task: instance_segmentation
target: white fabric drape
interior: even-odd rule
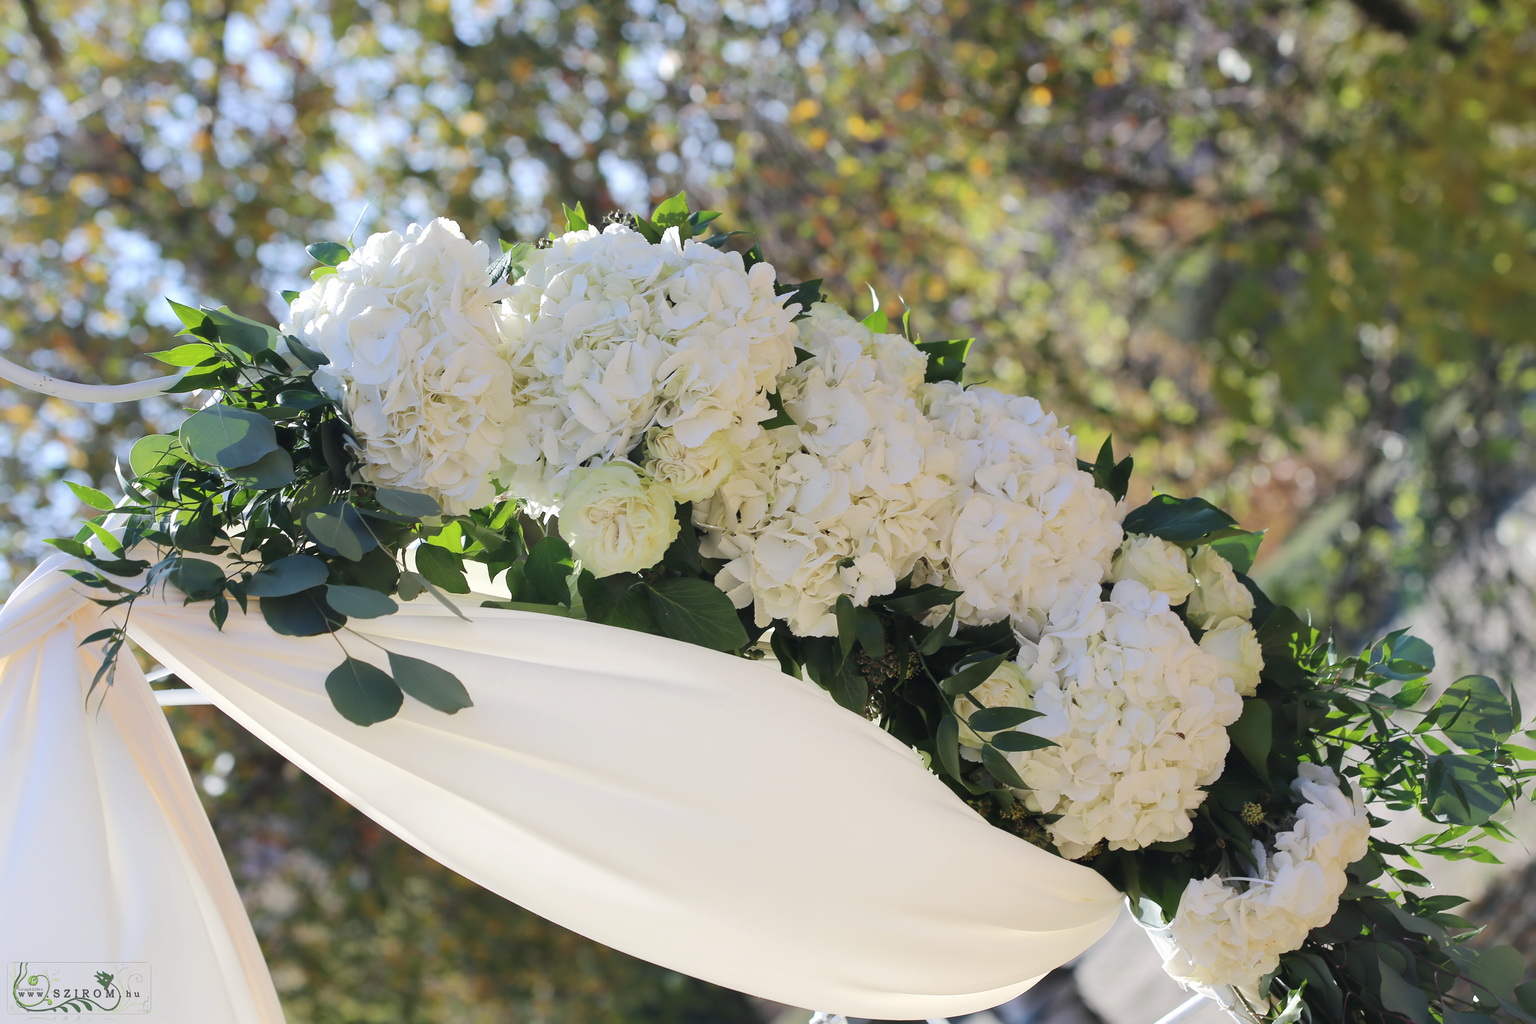
[[[275,636],[258,616],[233,614],[221,633],[174,592],[140,599],[130,621],[133,638],[246,727],[407,842],[462,874],[551,920],[629,953],[698,977],[786,1003],[868,1017],[921,1018],[959,1015],[1003,1002],[1104,934],[1121,904],[1116,892],[1092,871],[1049,855],[982,822],[888,734],[770,666],[643,634],[537,614],[469,607],[465,623],[434,603],[413,603],[391,617],[350,623],[353,634],[305,639]],[[396,719],[363,729],[339,717],[324,691],[324,677],[341,660],[338,638],[352,655],[388,665],[380,647],[441,665],[466,682],[476,706],[449,717],[410,700]],[[154,707],[140,680],[121,676],[94,730],[86,713],[52,727],[78,746],[153,747],[156,765],[177,758],[165,728],[118,717]],[[30,800],[0,803],[0,822],[10,853],[47,871],[35,801],[59,796],[47,764],[7,761],[6,785]],[[14,655],[0,677],[0,707],[41,699],[16,692],[69,691],[49,698],[80,706],[79,667],[62,683],[54,663],[93,668],[94,651],[75,652],[68,637],[51,647],[32,645],[39,668],[22,673]],[[92,819],[95,834],[78,848],[105,878],[124,847],[160,848],[182,826],[181,814],[153,820]],[[197,859],[142,856],[97,898],[128,901],[128,879],[213,877],[228,890],[228,875],[206,843]],[[0,957],[42,957],[27,946],[31,931],[7,913],[17,881],[9,869],[0,880]],[[0,725],[0,752],[27,743],[34,724],[9,713]],[[0,616],[0,640],[29,631],[27,604],[12,602]],[[224,976],[233,996],[267,1006],[243,969]],[[192,795],[183,768],[174,780],[148,775],[128,784]],[[231,949],[248,942],[248,924],[225,917]],[[98,618],[73,596],[75,623]],[[193,914],[168,902],[141,912]]]

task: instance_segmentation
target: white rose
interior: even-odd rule
[[[1231,678],[1240,696],[1251,696],[1256,690],[1264,664],[1261,647],[1251,623],[1234,616],[1219,622],[1206,632],[1199,645],[1202,650],[1217,662],[1219,675]]]
[[[1189,571],[1188,558],[1183,549],[1168,541],[1150,536],[1135,535],[1129,537],[1114,558],[1109,579],[1114,582],[1130,579],[1141,583],[1151,590],[1168,595],[1170,604],[1177,605],[1186,601],[1196,585],[1195,577]]]
[[[685,446],[671,428],[653,428],[647,433],[645,469],[657,481],[667,488],[677,502],[698,502],[710,497],[735,468],[740,452],[730,441],[725,430],[712,434],[701,443],[693,446]]]
[[[1029,683],[1019,665],[1013,662],[1003,662],[993,674],[967,694],[956,697],[953,702],[953,709],[960,722],[960,743],[975,748],[981,747],[983,738],[994,736],[996,731],[984,731],[979,734],[964,723],[971,715],[984,708],[1032,708]]]
[[[658,563],[679,532],[674,500],[666,488],[629,462],[614,462],[595,467],[577,469],[571,473],[559,519],[561,532],[584,567],[599,577],[644,570]]]
[[[1232,617],[1248,620],[1252,618],[1254,607],[1254,597],[1238,579],[1229,562],[1210,546],[1202,546],[1190,560],[1190,569],[1198,584],[1189,599],[1187,613],[1191,621],[1201,628],[1210,628],[1213,624]]]

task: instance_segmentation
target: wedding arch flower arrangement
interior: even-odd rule
[[[349,620],[382,616],[419,597],[500,591],[493,604],[638,630],[781,665],[915,749],[957,795],[998,828],[1101,872],[1138,908],[1173,977],[1251,1020],[1536,1021],[1536,982],[1523,982],[1517,950],[1473,950],[1455,896],[1425,894],[1422,857],[1492,859],[1483,841],[1508,837],[1494,815],[1529,791],[1536,751],[1519,745],[1519,709],[1494,680],[1472,675],[1432,692],[1430,647],[1401,631],[1352,653],[1265,596],[1246,574],[1261,539],[1204,499],[1164,496],[1126,508],[1130,463],[1105,447],[1085,462],[1072,435],[1034,400],[960,382],[968,341],[925,341],[878,310],[861,320],[820,299],[820,281],[792,284],[677,195],[647,217],[617,217],[601,229],[569,209],[567,232],[494,254],[446,220],[374,235],[354,251],[334,242],[309,247],[320,266],[278,330],[226,310],[174,306],[189,340],[156,357],[185,371],[174,391],[208,396],[177,431],[134,444],[120,502],[82,486],[75,493],[114,519],[53,543],[92,566],[73,575],[113,607],[169,583],[223,626],[234,603],[282,635],[335,637],[339,663],[325,684],[338,714],[363,727],[393,717],[407,695],[449,715],[473,704],[473,689],[434,664],[390,653],[388,672],[349,653]],[[1379,832],[1389,812],[1429,822],[1418,838],[1391,842]],[[91,637],[109,653],[96,682],[108,682],[127,631],[113,627]]]

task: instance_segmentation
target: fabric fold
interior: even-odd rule
[[[134,658],[122,657],[114,683],[86,696],[101,659],[98,645],[78,646],[82,638],[110,623],[61,570],[79,563],[55,557],[27,579],[0,613],[0,946],[5,1011],[17,1012],[17,1004],[87,1015],[113,1005],[133,1007],[143,1020],[165,1024],[281,1024],[283,1018],[272,983],[228,868],[169,728]]]

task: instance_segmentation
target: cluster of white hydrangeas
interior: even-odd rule
[[[1047,826],[1059,851],[1069,859],[1084,856],[1101,842],[1113,849],[1136,849],[1155,842],[1177,840],[1191,832],[1191,813],[1205,798],[1203,787],[1219,778],[1230,745],[1226,729],[1241,715],[1241,700],[1231,678],[1223,674],[1216,660],[1194,643],[1166,597],[1131,579],[1116,583],[1108,601],[1087,601],[1051,625],[1038,640],[1024,642],[1017,660],[1028,694],[1028,705],[1043,715],[1018,728],[1054,741],[1057,746],[1007,755],[1028,788],[1017,793],[1030,811],[1061,816]]]
[[[499,310],[506,357],[513,373],[508,397],[513,410],[503,480],[516,495],[550,510],[559,508],[569,475],[578,467],[624,458],[644,440],[653,453],[644,468],[681,500],[699,500],[720,480],[773,414],[766,398],[779,374],[794,364],[797,333],[791,310],[776,293],[774,268],[762,262],[747,270],[741,255],[681,237],[674,227],[655,245],[627,226],[569,232],[533,254]]]
[[[768,430],[745,450],[736,469],[712,496],[695,506],[695,521],[704,531],[702,552],[728,561],[715,580],[738,608],[751,605],[760,626],[779,618],[801,637],[836,634],[835,604],[843,594],[860,605],[889,592],[935,547],[954,488],[955,459],[913,397],[926,367],[926,356],[900,335],[878,334],[836,307],[818,303],[800,323],[800,344],[810,355],[779,377],[778,393],[794,425]]]
[[[1280,955],[1301,947],[1309,931],[1330,921],[1348,882],[1345,869],[1367,853],[1371,826],[1360,800],[1345,793],[1335,773],[1327,767],[1303,763],[1291,789],[1302,802],[1291,829],[1277,835],[1272,852],[1256,841],[1253,853],[1254,875],[1242,878],[1209,877],[1190,882],[1182,895],[1179,910],[1165,932],[1174,947],[1165,954],[1164,969],[1187,986],[1210,989],[1229,985],[1253,999],[1260,979],[1278,967]]]
[[[1128,536],[1112,563],[1110,580],[1133,580],[1166,597],[1173,606],[1188,602],[1186,613],[1193,624],[1205,631],[1199,646],[1219,662],[1222,674],[1231,678],[1241,696],[1250,696],[1256,691],[1264,664],[1261,646],[1250,620],[1254,610],[1254,597],[1243,585],[1228,561],[1210,546],[1200,547],[1193,556],[1177,545],[1155,537],[1136,535]]]
[[[295,298],[283,329],[330,360],[315,376],[316,384],[343,407],[360,447],[361,476],[374,484],[430,493],[452,514],[488,503],[496,494],[491,475],[500,466],[508,429],[513,420],[512,370],[502,356],[493,304],[508,294],[506,287],[492,284],[488,270],[490,251],[484,243],[468,241],[454,222],[438,219],[405,231],[374,234],[340,266]]]
[[[1097,598],[1121,538],[1120,511],[1109,494],[1096,486],[1092,476],[1078,468],[1076,439],[1033,399],[1008,395],[986,387],[965,388],[943,381],[918,387],[919,399],[953,459],[951,509],[941,518],[939,543],[923,564],[919,580],[938,583],[962,593],[954,608],[961,624],[984,624],[1011,618],[1014,629],[1026,638],[1039,638],[1064,612],[1068,617],[1086,600]]]

